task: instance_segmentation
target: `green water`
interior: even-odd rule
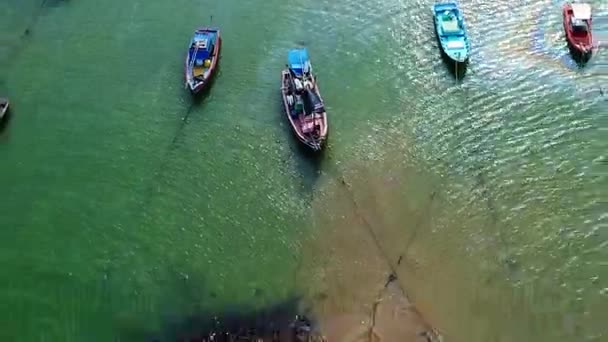
[[[162,335],[167,322],[179,321],[199,312],[220,311],[228,305],[254,309],[299,296],[294,274],[307,247],[302,241],[326,227],[313,224],[317,215],[339,215],[331,209],[354,199],[338,195],[334,182],[342,176],[352,187],[352,197],[363,204],[391,259],[405,254],[406,263],[418,265],[399,271],[410,276],[404,285],[423,313],[451,341],[600,341],[608,336],[604,319],[608,313],[607,195],[605,122],[606,100],[598,91],[607,80],[602,68],[608,57],[604,49],[581,71],[569,60],[561,32],[561,7],[557,2],[522,3],[520,9],[480,1],[463,3],[474,51],[466,78],[456,82],[438,56],[430,19],[430,1],[213,1],[61,1],[7,0],[0,5],[0,93],[12,99],[13,115],[0,137],[0,203],[0,339],[7,341],[79,341],[142,340],[151,334]],[[289,47],[308,46],[330,117],[330,143],[321,163],[311,162],[294,143],[281,111],[278,92],[280,71]],[[193,29],[209,23],[211,14],[224,39],[220,72],[210,92],[199,104],[183,88],[182,71],[184,52]],[[606,5],[594,0],[596,13],[607,14]]]

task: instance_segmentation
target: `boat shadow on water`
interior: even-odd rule
[[[289,135],[288,139],[290,148],[290,151],[297,152],[293,154],[295,162],[296,171],[301,179],[304,190],[308,195],[313,193],[318,180],[321,174],[322,167],[326,156],[327,145],[320,150],[316,151],[305,145],[290,131],[289,123],[285,122],[282,126],[285,128],[285,132]],[[287,121],[283,116],[283,120]]]
[[[449,72],[456,80],[460,80],[464,78],[466,74],[468,67],[468,61],[464,62],[465,63],[460,62],[456,62],[448,56],[439,48],[441,57],[446,67]]]
[[[579,50],[575,48],[570,44],[568,43],[567,45],[570,56],[577,67],[582,68],[586,66],[591,59],[593,53],[591,52],[584,53]]]
[[[298,145],[297,148],[303,151],[295,156],[297,170],[302,180],[302,185],[306,193],[312,196],[316,187],[316,185],[321,175],[322,166],[324,161],[325,148],[319,151],[313,151],[309,148],[305,148],[295,137],[292,137],[293,143]]]
[[[190,116],[199,106],[204,105],[204,101],[210,96],[212,87],[216,77],[219,76],[219,63],[217,73],[215,77],[211,78],[208,85],[204,89],[199,92],[195,94],[189,91],[186,87],[186,92],[185,96],[189,99],[184,99],[185,103],[189,103],[187,107],[181,116],[181,122],[178,127],[168,148],[168,151],[172,150],[175,146],[176,141],[180,138],[184,128],[187,124]]]
[[[0,120],[0,138],[6,137],[8,134],[8,130],[9,122],[11,121],[12,115],[10,108]]]

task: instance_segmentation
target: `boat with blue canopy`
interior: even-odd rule
[[[209,84],[217,69],[220,54],[221,42],[220,30],[216,28],[200,28],[195,31],[193,38],[191,39],[185,63],[185,76],[186,86],[194,94],[198,93],[205,88]]]
[[[464,64],[468,62],[470,51],[470,45],[465,24],[464,18],[461,11],[455,2],[434,3],[433,10],[434,24],[436,33],[442,53],[451,62],[457,64]]]
[[[301,77],[305,73],[312,72],[312,68],[308,54],[307,49],[293,49],[288,52],[288,58],[289,68],[296,76]]]
[[[307,49],[303,48],[299,49],[293,49],[288,52],[286,68],[282,72],[282,83],[281,92],[286,115],[298,140],[310,148],[314,151],[318,151],[322,149],[325,143],[328,132],[327,115],[325,110],[324,103],[318,88],[316,76],[313,71]]]

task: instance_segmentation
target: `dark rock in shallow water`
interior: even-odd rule
[[[323,301],[328,299],[328,295],[326,293],[322,292],[315,294],[313,298],[318,301]]]
[[[229,308],[220,313],[208,312],[190,316],[176,322],[168,322],[164,330],[160,335],[139,331],[124,332],[123,337],[127,340],[199,342],[207,341],[222,342],[244,341],[267,342],[286,342],[321,341],[320,337],[316,338],[314,334],[312,322],[304,316],[297,314],[297,300],[290,300],[274,306],[254,311],[238,308]]]

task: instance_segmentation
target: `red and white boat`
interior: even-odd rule
[[[322,150],[326,142],[328,131],[328,123],[324,103],[319,91],[316,77],[312,70],[312,66],[306,49],[293,49],[289,51],[287,68],[282,71],[282,83],[281,92],[286,115],[298,140],[314,151],[318,151]]]
[[[578,57],[583,57],[588,58],[592,54],[593,46],[592,28],[591,5],[584,3],[566,3],[563,7],[563,23],[569,48]]]

